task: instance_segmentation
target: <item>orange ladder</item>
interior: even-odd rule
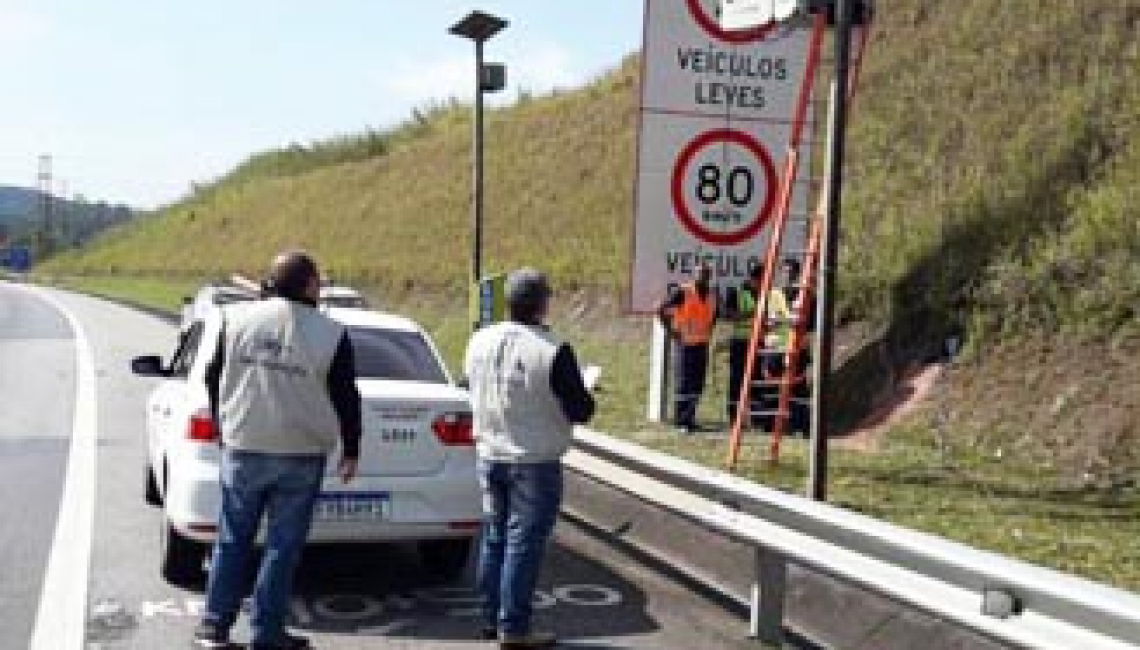
[[[729,470],[735,469],[739,456],[743,432],[756,417],[772,418],[770,449],[770,462],[777,463],[781,439],[790,418],[792,401],[802,399],[793,395],[795,387],[807,379],[799,368],[805,347],[810,316],[813,310],[820,255],[825,192],[819,191],[819,207],[808,215],[806,248],[802,251],[781,251],[790,215],[790,205],[800,161],[799,151],[819,60],[826,23],[825,11],[815,14],[805,79],[800,91],[790,139],[780,180],[776,215],[764,258],[764,266],[757,292],[756,305],[735,418],[731,425],[727,466]],[[796,287],[798,295],[790,314],[773,315],[770,298],[776,269],[785,258],[799,258],[801,273]],[[868,39],[869,27],[863,26],[857,39],[847,91],[849,98],[854,91]],[[759,353],[783,355],[783,372],[777,377],[756,378]],[[779,396],[775,409],[754,410],[751,397],[755,389],[779,387]],[[782,347],[771,348],[765,343],[773,325],[792,328]],[[824,189],[817,180],[808,186],[816,191]]]

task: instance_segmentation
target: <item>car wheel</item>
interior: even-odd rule
[[[467,563],[473,543],[472,539],[458,539],[428,540],[419,542],[417,546],[421,562],[425,569],[441,579],[452,581],[460,578]]]
[[[159,489],[157,479],[153,467],[148,465],[146,469],[145,488],[145,500],[147,504],[154,506],[161,506],[163,502],[161,493]]]
[[[180,587],[197,586],[205,582],[206,574],[203,565],[209,545],[184,537],[164,516],[161,526],[161,574],[170,584]]]

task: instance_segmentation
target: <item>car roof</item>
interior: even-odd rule
[[[348,287],[336,285],[337,286],[325,286],[321,288],[321,295],[324,296],[351,297],[362,297],[362,294],[358,290]]]
[[[201,288],[196,296],[196,301],[205,301],[209,303],[215,302],[218,298],[222,298],[229,302],[252,301],[258,297],[246,289],[224,285],[208,285]]]
[[[421,329],[416,322],[406,317],[370,309],[339,307],[326,307],[321,308],[329,317],[349,327],[367,327],[413,332],[417,332]]]

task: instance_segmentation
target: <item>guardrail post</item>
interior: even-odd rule
[[[783,639],[783,622],[785,602],[787,566],[785,558],[776,552],[757,546],[755,550],[754,569],[754,577],[751,589],[750,620],[750,636],[765,643],[780,644]]]

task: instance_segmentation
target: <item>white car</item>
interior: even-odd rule
[[[349,287],[341,286],[322,286],[320,290],[320,303],[327,307],[367,308],[369,306],[363,295],[357,290]]]
[[[410,319],[359,309],[327,308],[326,314],[345,325],[353,345],[362,404],[363,428],[358,474],[347,486],[334,474],[338,453],[331,454],[309,539],[310,543],[368,543],[410,540],[417,542],[425,568],[449,580],[462,572],[481,520],[481,503],[476,474],[469,395],[454,383],[429,336]],[[181,585],[199,584],[204,577],[203,562],[216,533],[221,500],[218,433],[210,416],[204,376],[221,327],[217,309],[213,315],[194,319],[180,334],[178,347],[167,364],[157,356],[137,357],[131,364],[136,374],[163,378],[147,400],[148,466],[146,470],[146,500],[163,508],[161,572],[169,582]]]

